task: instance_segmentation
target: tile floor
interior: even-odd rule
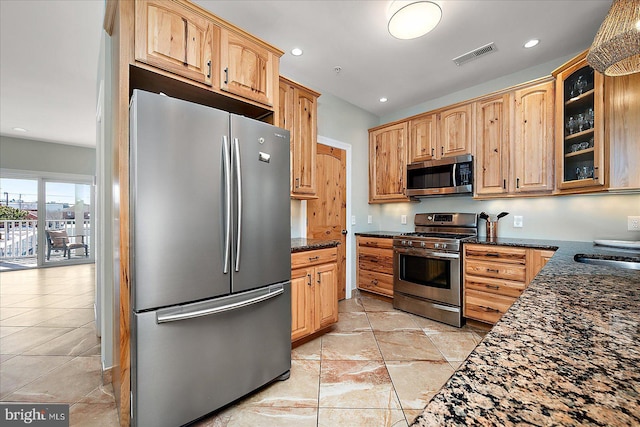
[[[339,303],[339,322],[326,334],[292,350],[292,367],[290,380],[272,384],[194,425],[199,427],[266,426],[332,426],[408,426],[486,333],[483,329],[468,326],[458,329],[393,309],[390,303],[362,295]],[[0,402],[53,402],[70,404],[70,425],[75,426],[117,426],[117,414],[111,385],[102,386],[99,339],[96,335],[93,317],[94,285],[94,265],[80,265],[63,267],[5,272],[0,273]]]

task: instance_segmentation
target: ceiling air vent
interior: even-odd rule
[[[480,47],[469,52],[459,56],[453,59],[454,63],[459,66],[465,63],[473,60],[481,56],[488,54],[497,50],[497,48],[493,42],[486,45]]]

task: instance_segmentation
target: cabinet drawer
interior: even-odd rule
[[[329,263],[337,261],[337,248],[330,248],[328,249],[312,250],[310,251],[298,252],[291,254],[291,268],[294,269],[313,265]]]
[[[465,290],[465,304],[464,315],[466,317],[490,323],[496,323],[515,301],[517,298],[493,294],[472,290]]]
[[[361,270],[359,274],[357,287],[360,289],[383,294],[389,296],[393,296],[393,276],[388,274],[376,273],[376,272]]]
[[[501,295],[513,297],[518,297],[525,288],[525,284],[521,282],[510,281],[484,277],[478,277],[467,275],[464,282],[465,289],[470,289]]]
[[[358,245],[361,247],[365,246],[366,247],[382,248],[387,249],[392,249],[393,245],[393,239],[389,238],[384,238],[368,237],[358,236]]]
[[[466,258],[480,260],[506,262],[504,263],[526,264],[526,254],[527,252],[525,248],[519,248],[495,246],[483,245],[466,245],[464,253]]]
[[[359,247],[358,262],[358,267],[362,270],[368,270],[388,274],[393,274],[393,251],[388,249],[384,249],[365,247]]]
[[[496,262],[483,261],[472,259],[467,259],[466,262],[465,273],[469,275],[488,277],[507,280],[525,282],[526,280],[526,267],[525,265]]]

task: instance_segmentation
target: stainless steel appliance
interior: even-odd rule
[[[393,307],[458,327],[463,325],[462,310],[462,282],[461,243],[467,239],[477,236],[477,213],[421,213],[416,215],[414,220],[416,232],[404,234],[393,238],[394,258],[393,262],[394,274],[394,292]]]
[[[290,282],[289,132],[271,125],[192,103],[136,90],[131,99],[130,117],[131,337],[131,356],[132,424],[138,426],[179,426],[199,418],[278,378],[287,379],[290,369],[291,301]]]
[[[468,194],[473,192],[473,159],[471,155],[461,155],[459,156],[451,157],[435,160],[412,163],[407,166],[407,195],[414,197],[421,197],[451,194]]]

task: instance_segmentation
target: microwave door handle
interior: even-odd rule
[[[456,175],[458,163],[454,163],[453,166],[453,171],[452,175],[453,179],[453,187],[457,187],[457,180]]]

